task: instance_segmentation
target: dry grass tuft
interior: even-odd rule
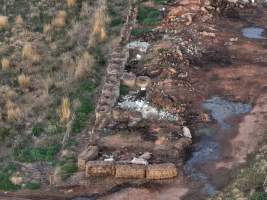
[[[7,70],[11,67],[10,60],[7,58],[2,58],[1,61],[1,65],[3,70]]]
[[[53,27],[60,28],[64,27],[66,24],[66,18],[67,14],[66,11],[61,10],[59,11],[58,11],[55,17],[52,21],[51,23]]]
[[[18,106],[9,100],[8,100],[5,106],[6,110],[7,118],[9,121],[14,121],[20,119],[22,115],[22,111],[21,110]]]
[[[65,97],[62,100],[59,110],[59,113],[60,121],[64,123],[68,123],[71,118],[71,111],[69,98]]]
[[[16,16],[15,23],[16,25],[20,25],[24,23],[23,19],[21,15],[17,15],[19,16]]]
[[[77,0],[66,0],[67,2],[68,7],[72,7],[76,4]]]
[[[79,59],[77,62],[77,64],[75,70],[75,78],[81,78],[85,76],[88,72],[90,72],[92,66],[94,62],[94,57],[87,52],[85,52]]]
[[[53,28],[51,24],[45,24],[43,28],[43,32],[46,33],[50,32],[52,29]]]
[[[4,86],[0,86],[0,94],[2,95],[1,98],[4,99],[8,99],[13,98],[17,95],[15,91],[16,90],[13,90],[10,86],[6,85],[2,85]]]
[[[30,43],[26,43],[28,44],[25,44],[22,50],[22,57],[28,59],[29,59],[35,63],[39,62],[40,60],[40,55],[35,51],[34,50],[31,44]]]
[[[0,15],[0,29],[5,28],[8,24],[8,18],[9,17],[5,16]]]
[[[90,38],[89,43],[90,47],[91,46],[95,44],[99,41],[100,42],[106,40],[107,36],[106,26],[110,21],[110,19],[107,13],[107,1],[105,0],[100,0],[99,5],[99,6],[97,9],[94,17],[93,28]]]
[[[25,89],[29,87],[30,83],[30,78],[24,74],[22,74],[18,76],[18,80],[19,86],[23,89]]]

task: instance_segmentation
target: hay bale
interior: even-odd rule
[[[88,161],[86,164],[86,177],[101,177],[110,176],[114,176],[115,172],[114,162],[96,161]]]
[[[172,178],[176,177],[178,173],[177,170],[176,166],[172,163],[165,163],[163,164],[156,164],[148,165],[146,171],[146,178],[149,179],[165,179]]]
[[[127,178],[132,179],[130,178],[139,179],[145,178],[145,165],[129,164],[117,164],[115,167],[116,171],[115,176],[117,178]]]
[[[84,150],[80,155],[79,153],[78,160],[78,168],[81,170],[85,170],[87,161],[92,160],[97,158],[99,150],[97,146],[90,146]]]

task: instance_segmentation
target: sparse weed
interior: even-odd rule
[[[0,29],[2,29],[6,27],[7,27],[8,23],[8,18],[9,17],[5,16],[0,15]]]
[[[267,198],[267,193],[263,192],[257,192],[253,193],[253,194],[251,198],[251,200],[266,200]]]
[[[42,124],[37,123],[37,124],[34,125],[32,129],[32,135],[37,137],[41,135],[41,134],[44,130],[44,129],[42,125]]]
[[[92,55],[91,55],[87,52],[85,52],[78,60],[76,65],[75,72],[75,78],[81,78],[85,76],[86,76],[87,73],[91,71],[92,66],[94,63],[94,59]]]
[[[18,76],[18,83],[20,87],[20,88],[25,89],[29,87],[30,85],[30,77],[25,75],[26,74],[22,74]]]
[[[33,48],[31,43],[27,43],[23,46],[22,53],[22,58],[31,60],[32,61],[35,63],[36,63],[40,61],[40,56]]]
[[[76,4],[77,0],[66,0],[67,2],[68,7],[72,7]]]
[[[58,11],[55,17],[52,21],[51,23],[52,25],[53,26],[57,28],[61,28],[65,26],[66,24],[66,18],[67,14],[66,11],[65,11],[62,10]]]
[[[6,107],[7,119],[10,121],[14,121],[20,119],[22,115],[22,112],[20,108],[15,104],[9,100],[8,100],[5,107]]]
[[[0,190],[11,191],[17,190],[21,188],[20,187],[19,185],[14,185],[10,180],[11,175],[16,171],[16,166],[14,164],[10,164],[6,166],[0,166]]]
[[[23,162],[32,163],[30,162],[45,161],[50,162],[54,161],[54,159],[56,155],[59,151],[60,149],[60,145],[58,144],[52,144],[52,145],[45,147],[28,147],[21,149],[21,147],[18,147],[13,150],[13,154],[16,160]]]
[[[10,67],[11,66],[10,61],[8,58],[2,58],[1,61],[1,65],[3,70],[8,70]]]
[[[10,134],[10,130],[6,128],[0,128],[0,141],[4,141]]]
[[[139,23],[146,25],[154,25],[156,24],[162,19],[160,11],[157,9],[149,7],[140,6],[139,8],[138,19]]]
[[[89,46],[94,46],[97,42],[101,42],[107,39],[107,34],[106,25],[109,23],[110,19],[107,12],[107,1],[105,0],[100,0],[99,2],[99,6],[96,11],[94,18],[92,30],[89,41]]]
[[[31,181],[33,182],[26,183],[25,187],[26,189],[35,190],[39,189],[41,186],[41,184],[40,183],[36,181]]]
[[[17,15],[19,16],[16,16],[15,23],[16,25],[20,25],[24,23],[23,19],[21,15]]]
[[[65,97],[62,100],[59,110],[59,114],[60,120],[62,123],[66,123],[70,120],[71,116],[71,111],[69,98]]]
[[[76,158],[73,156],[67,156],[63,157],[63,158],[60,163],[60,173],[62,180],[66,180],[68,178],[78,170]]]
[[[134,28],[133,30],[132,28],[131,35],[135,37],[139,37],[145,34],[152,32],[152,30],[148,28]]]
[[[52,29],[53,28],[51,24],[45,24],[43,28],[43,32],[46,33],[50,32]]]

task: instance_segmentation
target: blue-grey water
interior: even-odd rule
[[[210,162],[214,162],[219,161],[222,157],[222,144],[216,138],[219,130],[231,129],[231,125],[225,121],[227,118],[237,116],[241,114],[246,114],[252,109],[252,105],[229,101],[224,99],[220,97],[215,96],[207,100],[202,104],[203,108],[209,110],[213,118],[219,126],[216,130],[215,126],[207,125],[196,130],[196,134],[199,138],[199,142],[194,145],[192,150],[192,154],[189,160],[185,163],[184,170],[186,174],[190,176],[194,180],[203,183],[202,192],[210,196],[217,194],[216,186],[213,185],[209,179],[209,175],[203,172],[198,168],[202,165]],[[224,130],[220,132],[225,132]]]
[[[251,105],[247,104],[240,103],[238,102],[234,102],[228,101],[220,97],[215,96],[215,97],[212,98],[204,102],[203,105],[204,108],[211,111],[211,113],[212,117],[216,120],[223,129],[226,129],[231,128],[231,125],[224,121],[227,119],[227,118],[236,116],[242,114],[248,113],[251,109],[252,108]]]
[[[242,31],[242,35],[245,37],[252,39],[267,39],[267,38],[263,36],[263,35],[265,31],[265,29],[257,27],[246,27],[248,28],[243,28]]]

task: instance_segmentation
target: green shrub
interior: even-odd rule
[[[75,133],[79,133],[87,124],[89,118],[88,117],[89,115],[94,109],[93,103],[90,101],[90,97],[88,95],[87,99],[86,97],[80,97],[80,103],[81,103],[79,107],[75,112],[75,118],[73,122],[72,129],[74,132]]]
[[[60,166],[61,172],[60,172],[62,180],[66,180],[68,178],[76,172],[77,172],[78,169],[76,159],[74,156],[66,156],[68,157],[63,157],[63,158],[60,163]]]
[[[20,187],[19,185],[15,185],[9,180],[11,176],[16,170],[16,166],[12,164],[7,165],[9,166],[4,167],[0,166],[0,190],[12,191],[20,189]]]
[[[120,95],[124,95],[128,94],[129,90],[129,87],[124,85],[120,85]]]
[[[38,123],[39,124],[35,124],[32,129],[32,135],[36,137],[40,136],[44,130],[43,126],[42,125]]]
[[[118,17],[113,19],[112,20],[110,24],[111,28],[112,27],[118,26],[123,24],[123,22],[122,18]]]
[[[71,95],[73,98],[77,98],[78,97],[80,104],[78,108],[74,111],[75,113],[74,121],[73,122],[72,127],[72,131],[75,133],[79,133],[87,124],[89,118],[89,114],[94,110],[94,106],[92,101],[91,99],[94,92],[96,88],[96,85],[90,81],[86,80],[82,82],[77,86],[78,89]]]
[[[95,84],[90,81],[86,80],[82,82],[80,86],[80,92],[93,92],[94,91],[96,87]]]
[[[10,130],[5,128],[0,128],[0,141],[4,141],[6,138],[7,137],[10,135]]]
[[[162,19],[160,11],[154,8],[141,6],[140,5],[139,10],[138,19],[139,23],[146,25],[154,25],[156,24]]]
[[[252,195],[251,200],[267,200],[267,193],[263,192],[256,192]]]
[[[28,183],[25,185],[25,188],[32,190],[36,190],[40,188],[41,186],[42,185],[38,182],[33,181]]]
[[[165,0],[155,0],[153,1],[157,4],[165,4],[169,1]]]
[[[145,34],[152,32],[152,30],[147,28],[134,28],[133,30],[132,28],[131,35],[135,37],[139,37]]]
[[[27,147],[23,149],[22,149],[18,147],[13,150],[13,154],[16,160],[23,162],[32,163],[30,162],[45,161],[51,162],[55,160],[54,159],[55,155],[59,152],[60,148],[60,145],[56,144],[45,147],[34,147],[36,148]]]

